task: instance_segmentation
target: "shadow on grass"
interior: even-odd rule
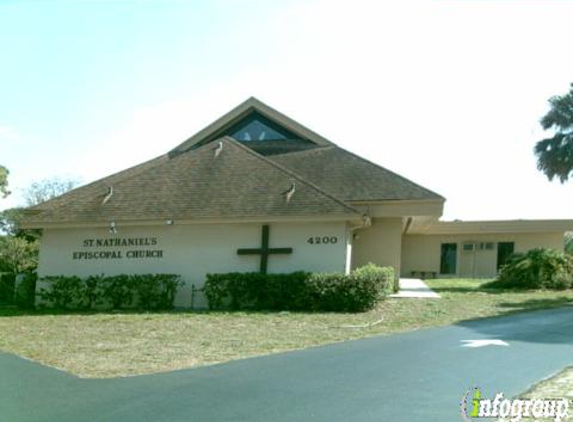
[[[477,293],[496,294],[515,293],[527,291],[522,289],[502,288],[494,288],[479,286],[446,286],[442,287],[436,286],[431,286],[432,290],[438,293]]]
[[[558,297],[556,298],[530,299],[520,302],[503,302],[497,305],[501,308],[505,308],[511,313],[513,312],[511,311],[520,312],[532,310],[547,309],[568,306],[573,306],[573,298],[563,297]]]
[[[438,293],[476,293],[478,292],[492,294],[497,294],[507,292],[507,289],[494,284],[492,280],[488,279],[436,279],[428,282],[428,286],[434,291]]]

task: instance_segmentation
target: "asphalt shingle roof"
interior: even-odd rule
[[[40,228],[49,223],[107,223],[111,221],[180,220],[264,219],[292,217],[312,217],[361,218],[360,212],[352,207],[351,203],[405,200],[429,200],[444,201],[443,197],[386,169],[348,152],[254,98],[246,101],[165,155],[79,188],[27,210],[23,225],[29,228]],[[249,117],[249,113],[258,113],[300,138],[273,141],[239,142],[229,136],[218,139],[225,131]],[[297,189],[289,202],[283,193],[294,183]],[[214,148],[221,141],[223,145],[223,151],[215,157]],[[114,191],[108,201],[102,201],[111,187]]]
[[[271,156],[272,160],[295,172],[304,178],[321,187],[335,196],[345,201],[373,201],[396,200],[443,200],[443,197],[399,175],[334,145],[302,151]]]
[[[41,227],[42,223],[97,222],[146,220],[155,219],[199,219],[332,216],[360,217],[359,212],[300,176],[230,138],[227,137],[171,158],[166,155],[77,189],[29,210],[24,224],[29,227]],[[297,190],[288,203],[282,193],[288,189],[294,182]],[[107,203],[101,204],[109,188],[113,186],[113,194]],[[214,147],[220,142],[224,145],[219,157],[215,157]]]

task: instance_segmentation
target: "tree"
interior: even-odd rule
[[[2,232],[9,236],[18,236],[20,231],[19,226],[20,221],[23,217],[24,213],[23,214],[24,208],[17,207],[0,211],[0,232]]]
[[[57,178],[47,179],[37,182],[32,183],[24,192],[25,200],[27,206],[33,206],[46,201],[62,194],[72,189],[80,183],[76,180],[72,179],[63,179]],[[0,234],[4,233],[9,236],[23,237],[31,241],[39,239],[39,231],[33,230],[20,230],[20,221],[24,216],[25,207],[16,207],[0,211]]]
[[[0,166],[0,193],[4,199],[6,197],[11,193],[8,189],[8,176],[9,172],[8,169],[1,165]]]
[[[24,191],[24,197],[27,206],[34,206],[65,193],[79,185],[79,181],[74,179],[63,179],[55,177],[57,178],[45,179],[38,182],[34,182],[31,186]]]
[[[15,207],[0,211],[0,235],[3,234],[10,236],[23,238],[29,241],[39,240],[42,231],[38,229],[20,229],[20,222],[24,216],[25,208],[19,207]]]
[[[35,270],[38,263],[38,241],[34,241],[30,242],[25,239],[16,237],[7,236],[0,238],[0,268],[10,273],[18,274]]]
[[[569,91],[567,94],[550,98],[549,102],[551,107],[550,111],[541,119],[541,125],[544,130],[554,130],[554,135],[537,143],[534,150],[537,157],[537,167],[541,171],[551,180],[556,176],[563,183],[573,176],[573,82]]]
[[[20,229],[20,221],[24,215],[24,208],[12,208],[6,210],[0,211],[0,234],[5,232],[6,236],[0,236],[0,271],[5,271],[17,274],[32,271],[37,267],[38,257],[38,240],[40,236],[40,231],[36,230],[27,230]],[[25,200],[28,206],[32,206],[53,198],[66,192],[78,185],[78,181],[74,180],[65,180],[57,178],[53,178],[33,183],[25,192]]]

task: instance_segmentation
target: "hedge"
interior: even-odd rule
[[[498,287],[530,289],[550,289],[561,290],[573,288],[573,256],[555,250],[542,248],[537,248],[524,253],[520,253],[512,255],[506,265],[503,266],[497,279],[493,282],[489,284],[489,287]]]
[[[371,263],[348,274],[338,273],[320,273],[298,272],[283,274],[242,273],[208,274],[203,290],[207,299],[210,309],[216,310],[225,309],[237,310],[306,311],[360,312],[372,309],[377,302],[393,291],[394,269],[387,267],[377,267]]]
[[[38,293],[42,306],[52,307],[67,310],[122,309],[134,308],[148,310],[161,310],[172,309],[175,296],[178,289],[182,283],[180,275],[168,274],[153,274],[133,275],[122,274],[113,276],[95,275],[84,278],[73,276],[50,276],[40,279],[41,285],[47,285],[47,288],[42,287]]]

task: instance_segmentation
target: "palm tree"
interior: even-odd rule
[[[551,106],[550,111],[542,118],[541,123],[543,129],[548,130],[553,129],[554,133],[553,137],[542,140],[537,143],[535,147],[535,153],[537,157],[537,166],[540,171],[544,172],[550,181],[557,176],[563,184],[569,177],[573,177],[573,82],[569,91],[567,94],[550,98],[549,102]]]

